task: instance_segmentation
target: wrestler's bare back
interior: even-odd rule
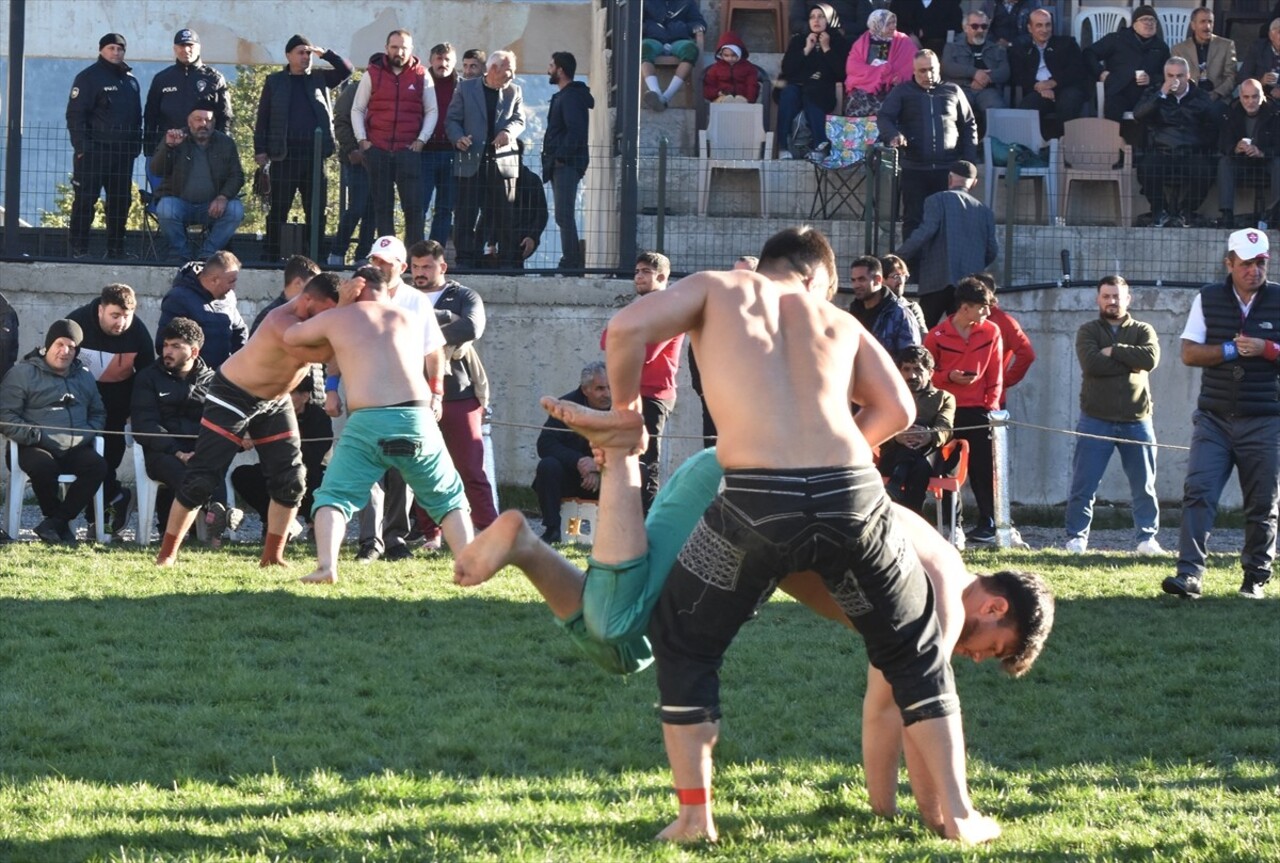
[[[423,372],[424,334],[421,322],[387,300],[363,300],[323,312],[293,329],[286,338],[291,345],[327,344],[341,369],[350,410],[394,405],[415,401],[427,404],[432,396]]]
[[[263,400],[275,400],[293,391],[309,372],[311,363],[327,360],[323,352],[287,346],[282,337],[285,330],[299,322],[296,311],[297,297],[270,312],[243,348],[230,356],[218,369],[230,382]]]

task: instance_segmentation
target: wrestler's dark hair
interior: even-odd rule
[[[918,364],[927,371],[932,371],[935,367],[935,360],[931,353],[921,345],[910,345],[899,350],[895,356],[895,362],[900,367],[907,362]]]
[[[336,273],[328,272],[322,272],[311,278],[303,289],[303,293],[310,295],[317,299],[330,300],[336,303],[339,299],[339,286],[342,280]]]
[[[112,283],[103,288],[100,297],[100,305],[115,305],[128,311],[136,308],[137,304],[136,295],[131,287],[122,283]]]
[[[576,73],[577,62],[575,57],[572,53],[565,51],[552,52],[551,58],[553,63],[565,73],[570,80],[573,80]]]
[[[301,279],[307,281],[321,272],[321,268],[308,257],[301,255],[293,255],[287,260],[284,272],[284,284],[289,286],[294,280]]]
[[[823,265],[829,275],[830,281],[826,294],[828,299],[835,295],[838,277],[835,254],[826,236],[812,226],[804,225],[782,230],[771,237],[765,244],[761,251],[758,271],[766,275],[796,275],[808,279],[819,265]]]
[[[380,269],[375,267],[366,265],[356,270],[354,275],[364,279],[367,285],[372,288],[377,292],[385,290],[388,283],[387,279]]]
[[[429,257],[439,260],[444,260],[445,256],[445,247],[437,241],[431,240],[421,240],[412,244],[407,251],[408,256],[411,261],[416,258],[422,258]]]
[[[869,277],[876,277],[883,278],[883,268],[881,262],[877,257],[869,255],[863,255],[854,259],[850,265],[850,270],[857,268],[865,268]]]
[[[994,295],[990,288],[977,278],[970,276],[966,276],[955,286],[954,305],[957,309],[961,304],[993,305]]]
[[[205,337],[202,329],[196,321],[185,317],[174,317],[159,331],[158,336],[161,343],[171,340],[176,340],[197,348],[203,347]]]
[[[1046,581],[1036,573],[1014,570],[1004,570],[993,574],[976,576],[988,593],[1005,598],[1010,606],[1002,624],[1016,630],[1018,637],[1018,647],[1012,655],[1001,658],[1001,667],[1010,676],[1016,678],[1028,672],[1039,656],[1053,627],[1055,612],[1055,600],[1051,589]]]
[[[635,262],[637,265],[643,263],[647,264],[653,268],[658,274],[669,275],[671,271],[671,266],[670,259],[666,256],[660,253],[653,251],[644,251],[638,255]]]

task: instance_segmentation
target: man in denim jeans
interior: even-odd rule
[[[574,80],[577,59],[570,52],[554,52],[548,70],[549,82],[559,90],[552,97],[548,111],[547,129],[544,138],[542,157],[543,181],[551,184],[555,208],[555,220],[560,231],[562,251],[559,268],[571,270],[582,269],[584,262],[576,222],[576,205],[577,191],[589,161],[588,138],[589,112],[594,106],[594,98],[585,84]]]
[[[446,116],[456,85],[462,79],[456,69],[456,51],[450,43],[444,42],[432,47],[429,60],[429,74],[434,84],[439,114],[436,126],[422,153],[423,207],[430,208],[434,195],[434,211],[428,238],[442,245],[447,245],[452,231],[456,184],[453,174],[454,149],[445,130]]]
[[[1158,364],[1161,355],[1154,327],[1129,316],[1130,293],[1128,283],[1119,275],[1104,276],[1098,285],[1097,302],[1101,317],[1082,326],[1077,332],[1076,351],[1083,375],[1080,398],[1081,414],[1076,428],[1080,434],[1100,436],[1077,438],[1072,464],[1072,484],[1066,512],[1067,551],[1078,553],[1086,551],[1096,492],[1113,451],[1117,448],[1130,485],[1138,554],[1163,554],[1157,539],[1159,508],[1155,490],[1156,456],[1149,374]],[[1121,444],[1100,437],[1130,440],[1134,444]]]

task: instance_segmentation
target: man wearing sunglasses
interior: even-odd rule
[[[1006,49],[994,40],[988,40],[990,21],[984,12],[975,9],[966,16],[962,31],[943,49],[941,68],[943,80],[960,87],[968,99],[977,119],[980,138],[985,134],[985,114],[988,109],[1007,107],[1004,89],[1010,78],[1011,73]]]

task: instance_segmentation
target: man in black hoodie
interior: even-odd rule
[[[559,265],[560,269],[574,270],[583,268],[585,263],[576,223],[576,200],[578,188],[589,161],[588,136],[589,112],[594,106],[594,98],[585,83],[574,80],[577,59],[570,52],[554,52],[548,70],[549,82],[560,89],[551,98],[542,155],[543,181],[552,184],[555,218],[561,237],[562,255]]]
[[[80,325],[84,337],[79,347],[79,359],[94,377],[106,412],[104,455],[110,470],[103,484],[106,507],[111,510],[109,532],[115,534],[124,526],[131,496],[129,490],[121,487],[116,477],[125,450],[124,429],[129,419],[136,374],[154,362],[155,352],[147,326],[135,316],[137,304],[135,293],[128,285],[116,283],[103,288],[100,297],[72,311],[66,318]]]
[[[99,194],[106,187],[107,257],[123,258],[125,229],[132,195],[131,178],[134,161],[141,150],[142,117],[140,87],[124,60],[126,49],[125,36],[110,32],[100,39],[98,60],[77,75],[70,93],[66,111],[66,122],[74,151],[73,186],[75,191],[70,220],[69,243],[72,257],[82,257],[87,254],[88,236]]]

